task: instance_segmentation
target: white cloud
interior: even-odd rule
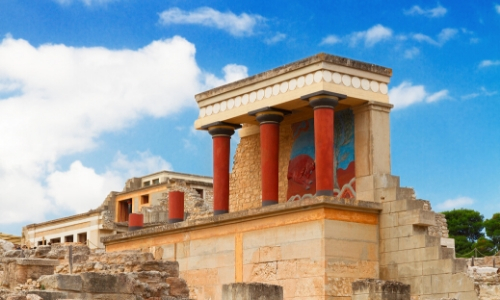
[[[192,11],[184,11],[178,8],[171,8],[160,13],[160,23],[165,25],[172,24],[195,24],[210,27],[212,27],[226,31],[235,36],[242,36],[253,35],[255,27],[265,22],[265,18],[259,15],[243,13],[237,15],[229,11],[224,13],[208,7],[202,7]]]
[[[437,35],[437,39],[434,39],[426,35],[419,33],[413,35],[412,38],[420,42],[425,42],[440,47],[453,38],[458,34],[458,30],[453,28],[445,28]]]
[[[415,5],[408,10],[404,10],[405,15],[421,15],[432,18],[440,17],[444,16],[447,12],[447,9],[442,6],[439,3],[435,8],[427,9],[422,9],[419,5]]]
[[[279,32],[274,35],[274,36],[270,38],[266,38],[264,41],[265,43],[270,45],[275,44],[282,41],[286,39],[287,35]]]
[[[60,159],[68,155],[97,149],[96,139],[104,133],[120,130],[131,126],[140,119],[146,117],[166,117],[174,115],[184,108],[196,106],[193,95],[202,89],[214,87],[206,78],[210,77],[214,83],[233,80],[247,73],[244,66],[229,65],[224,70],[226,77],[222,79],[201,71],[196,62],[194,45],[180,37],[156,41],[138,50],[110,50],[102,47],[80,48],[48,44],[35,47],[24,40],[7,36],[0,43],[0,207],[0,224],[37,222],[44,220],[46,214],[56,210],[55,205],[69,198],[69,189],[63,187],[69,185],[80,193],[75,204],[66,204],[66,208],[73,212],[95,208],[94,204],[102,202],[109,191],[108,187],[121,179],[172,168],[167,162],[147,152],[138,154],[139,158],[131,161],[119,153],[104,175],[99,174],[76,160],[67,171],[58,167]],[[71,184],[81,175],[80,188]]]
[[[342,41],[341,38],[335,35],[329,35],[325,37],[324,37],[320,43],[319,45],[332,45],[343,42]]]
[[[432,94],[428,94],[425,89],[424,85],[414,85],[410,82],[404,80],[399,86],[391,88],[389,92],[389,98],[392,104],[394,104],[395,109],[401,109],[417,103],[430,103],[445,99],[450,98],[448,90],[442,90]]]
[[[392,30],[379,24],[378,24],[365,31],[355,32],[350,35],[349,42],[352,47],[356,46],[359,41],[364,41],[365,46],[370,47],[382,41],[390,39],[392,36]]]
[[[420,52],[419,48],[413,47],[410,49],[405,50],[404,57],[408,59],[411,59],[418,55]]]
[[[223,67],[224,77],[222,80],[214,75],[210,74],[206,74],[205,78],[206,86],[207,88],[215,86],[220,86],[226,84],[248,77],[248,69],[246,66],[234,64],[230,64]]]
[[[449,99],[450,98],[448,90],[441,90],[441,91],[434,93],[430,95],[426,98],[426,102],[430,103],[445,99]]]
[[[377,24],[370,28],[365,31],[354,32],[345,36],[341,38],[335,35],[329,35],[323,38],[319,45],[333,45],[339,43],[348,43],[350,47],[355,47],[358,43],[363,42],[366,47],[371,47],[380,42],[385,41],[391,39],[393,35],[393,30],[380,24]]]
[[[454,199],[449,199],[436,205],[436,209],[439,211],[443,211],[455,209],[464,208],[465,206],[469,206],[475,203],[474,199],[467,197],[459,197]]]
[[[495,9],[498,14],[500,14],[500,4],[495,4]]]
[[[479,68],[489,67],[492,66],[496,66],[500,65],[500,60],[484,60],[479,64]]]
[[[476,92],[468,94],[465,95],[460,98],[464,100],[473,99],[481,96],[486,97],[492,96],[498,94],[498,92],[496,91],[488,91],[485,87],[481,87],[480,90],[480,92]]]

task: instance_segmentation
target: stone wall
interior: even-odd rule
[[[475,288],[477,293],[480,300],[495,300],[500,299],[500,274],[499,268],[493,267],[481,267],[476,266],[468,268],[468,272],[469,276],[473,278],[475,283]]]
[[[223,285],[222,292],[222,300],[238,300],[247,299],[270,300],[283,300],[283,287],[275,285],[270,285],[259,283],[234,283],[232,284]]]
[[[449,231],[447,226],[447,222],[446,218],[444,214],[436,213],[435,215],[435,219],[436,225],[434,226],[430,226],[428,229],[429,235],[434,236],[438,236],[444,238],[448,238],[449,236]]]
[[[260,134],[256,133],[248,136],[242,137],[236,151],[233,162],[233,168],[230,177],[230,211],[232,212],[244,210],[261,206],[261,173]],[[280,130],[279,171],[279,203],[287,202],[286,198],[288,186],[287,173],[293,141],[291,125],[286,123],[280,125]],[[245,127],[251,126],[247,124]]]
[[[19,251],[8,251],[0,260],[6,271],[0,273],[0,300],[9,299],[23,300],[31,299],[29,295],[37,295],[44,299],[97,299],[163,300],[186,299],[190,296],[186,282],[179,277],[179,266],[177,262],[169,261],[155,261],[152,254],[138,251],[117,252],[108,254],[93,252],[83,245],[64,245],[58,245],[53,248],[49,246],[41,247],[35,250]],[[8,288],[2,292],[1,286]]]
[[[366,279],[353,282],[352,287],[353,291],[353,295],[352,300],[410,300],[411,297],[410,292],[411,287],[409,285],[398,282],[392,281],[388,281],[373,279]]]
[[[380,265],[381,269],[380,276],[382,280],[394,280],[411,285],[411,291],[412,297],[423,299],[456,298],[463,299],[477,299],[473,280],[467,276],[467,265],[465,260],[455,259],[454,248],[441,247],[443,224],[436,226],[436,213],[430,210],[429,202],[424,200],[415,200],[415,193],[413,189],[399,187],[399,177],[387,175],[374,175],[375,188],[379,189],[376,195],[376,200],[381,201],[383,208],[380,218]],[[428,227],[436,228],[433,235],[429,235]],[[443,220],[439,215],[437,220]]]

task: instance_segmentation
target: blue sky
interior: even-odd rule
[[[46,0],[26,1],[4,0],[0,4],[0,231],[19,235],[23,225],[86,211],[99,205],[111,190],[121,190],[127,178],[148,174],[163,169],[206,175],[212,174],[211,139],[207,133],[194,131],[193,122],[198,114],[193,95],[213,87],[251,75],[321,52],[352,58],[393,68],[390,96],[395,107],[391,114],[392,174],[401,176],[401,185],[415,187],[418,198],[430,200],[437,211],[460,207],[477,209],[487,217],[500,210],[500,79],[500,2],[398,1],[390,4],[386,1],[236,1],[171,1],[107,0]],[[233,137],[233,151],[239,140]]]

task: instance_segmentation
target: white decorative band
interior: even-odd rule
[[[282,94],[312,84],[313,82],[318,83],[322,81],[331,82],[358,89],[369,90],[376,93],[380,93],[386,95],[388,92],[388,87],[386,83],[381,83],[376,81],[340,73],[334,72],[333,73],[327,70],[321,70],[286,81],[254,91],[236,97],[203,107],[200,110],[199,117],[201,118],[229,110],[251,103]]]

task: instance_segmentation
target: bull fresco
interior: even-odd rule
[[[294,140],[290,157],[287,176],[288,181],[287,200],[292,201],[297,200],[307,194],[315,195],[316,191],[315,160],[314,131],[314,119],[310,119],[292,124],[293,140]],[[334,125],[334,196],[344,198],[355,198],[355,172],[354,149],[354,115],[350,109],[335,112]]]

